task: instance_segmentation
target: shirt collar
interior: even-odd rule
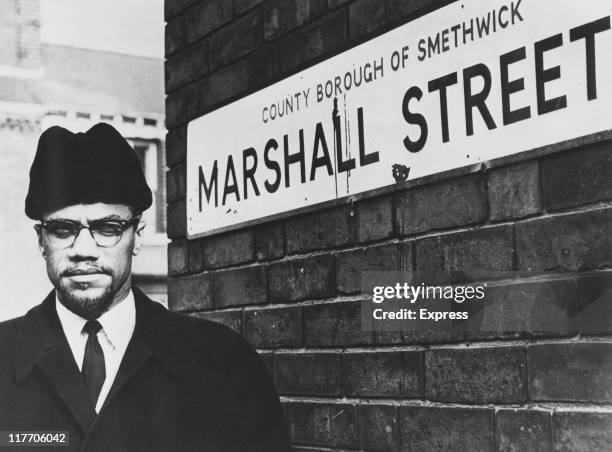
[[[134,296],[132,291],[130,290],[126,298],[101,315],[97,320],[100,322],[103,331],[109,341],[114,347],[123,342],[127,343],[133,331],[136,317]],[[59,319],[67,339],[72,343],[72,339],[76,339],[82,334],[82,330],[87,320],[81,317],[69,310],[58,300],[56,295],[55,305]]]

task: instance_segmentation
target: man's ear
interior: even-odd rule
[[[144,244],[144,229],[146,225],[146,221],[142,218],[141,218],[136,228],[135,233],[135,239],[133,253],[131,253],[135,256],[139,254]]]
[[[44,259],[45,256],[45,251],[43,241],[42,232],[42,228],[39,224],[35,224],[34,228],[37,234],[38,240],[38,247]]]

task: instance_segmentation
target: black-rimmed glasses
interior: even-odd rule
[[[138,223],[141,217],[137,216],[128,220],[98,220],[90,222],[88,226],[75,221],[60,219],[56,220],[42,221],[36,225],[37,229],[44,230],[51,246],[57,249],[67,248],[71,247],[82,229],[88,229],[93,239],[99,247],[111,247],[119,243],[125,230]]]

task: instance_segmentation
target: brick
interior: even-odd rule
[[[215,273],[215,285],[214,289],[215,299],[215,305],[218,307],[225,307],[235,305],[241,305],[260,304],[266,302],[266,288],[265,269],[261,266],[257,266],[223,271]]]
[[[493,417],[495,412],[491,409],[464,408],[425,407],[400,407],[400,421],[402,441],[402,451],[418,452],[425,451],[453,451],[488,452],[494,449]]]
[[[299,308],[274,308],[270,309],[249,310],[244,312],[244,335],[246,340],[256,347],[283,347],[300,346],[302,342],[302,323],[301,312]]]
[[[294,452],[353,452],[353,450],[342,449],[332,448],[334,449],[327,448],[315,447],[299,446],[293,445],[291,450]]]
[[[187,86],[187,92],[185,114],[188,118],[199,117],[220,104],[235,98],[249,89],[260,87],[275,77],[279,72],[278,53],[276,49],[276,44],[272,43],[257,50],[247,57],[222,69],[218,70],[198,81]]]
[[[208,237],[203,242],[203,246],[204,264],[206,268],[217,268],[232,265],[248,263],[252,261],[254,256],[254,250],[253,235],[251,230],[241,230],[243,231],[232,232],[217,236]]]
[[[328,5],[329,9],[335,9],[353,1],[354,0],[328,0]]]
[[[170,310],[181,311],[194,311],[198,310],[209,309],[213,307],[212,278],[211,274],[200,274],[196,275],[173,278],[168,279],[168,302]]]
[[[576,310],[577,314],[575,318],[577,326],[577,330],[582,334],[604,335],[612,333],[612,272],[601,272],[595,274],[580,276],[577,281],[579,290],[578,305]]]
[[[530,395],[533,400],[558,400],[583,402],[612,402],[612,343],[560,343],[558,344],[546,344],[530,346],[528,350],[529,382]]]
[[[175,275],[188,272],[188,254],[187,241],[183,239],[179,239],[169,243],[168,246],[168,273],[171,275]]]
[[[347,353],[343,355],[343,371],[345,392],[347,396],[393,397],[407,398],[414,398],[423,396],[423,382],[422,378],[423,356],[421,352],[410,351],[406,352],[384,352],[380,351],[373,353],[369,352]]]
[[[262,0],[234,0],[235,13],[240,14],[262,3],[264,1]]]
[[[519,403],[527,400],[527,369],[524,349],[516,347],[488,347],[486,348],[460,349],[437,349],[427,351],[425,357],[425,386],[426,396],[432,400],[448,402],[493,403]]]
[[[165,28],[165,55],[167,57],[184,47],[186,43],[184,24],[184,16],[180,16],[168,21]]]
[[[429,344],[459,342],[464,339],[462,326],[458,325],[449,328],[447,324],[443,324],[439,322],[424,329],[403,329],[399,331],[389,331],[379,330],[375,331],[375,340],[376,344],[416,344],[420,345]]]
[[[187,132],[186,127],[181,127],[169,131],[166,136],[166,163],[170,166],[185,162],[186,157],[186,148]]]
[[[427,12],[437,9],[447,4],[451,3],[456,0],[413,0],[409,1],[401,0],[386,0],[387,20],[390,23],[403,22],[423,15]]]
[[[366,200],[358,203],[356,211],[356,226],[357,240],[362,243],[388,238],[393,235],[393,224],[392,213],[393,209],[391,196],[387,196]]]
[[[361,405],[359,408],[359,418],[361,447],[368,451],[375,452],[379,451],[381,452],[394,451],[398,450],[399,444],[399,433],[398,410],[396,406],[382,405]]]
[[[360,330],[360,302],[343,302],[336,303],[308,306],[303,306],[304,328],[304,337],[306,345],[311,346],[339,346],[363,344],[369,344],[373,342],[373,332]]]
[[[198,0],[166,0],[164,3],[164,11],[166,20],[174,16]]]
[[[516,409],[500,409],[496,414],[496,433],[497,451],[504,452],[512,452],[516,451],[527,452],[552,452],[551,423],[551,416],[550,412],[532,410]]]
[[[213,73],[209,76],[187,86],[187,97],[186,114],[188,118],[195,118],[204,114],[221,103],[227,101],[244,92],[248,87],[249,76],[248,73],[249,68],[245,61],[231,65]]]
[[[384,1],[376,0],[359,0],[350,5],[349,10],[349,38],[354,39],[365,35],[373,31],[382,27],[385,23],[385,16],[386,14]]]
[[[167,129],[173,129],[185,121],[186,117],[186,95],[187,91],[185,89],[181,89],[166,96],[165,105],[166,116],[165,121]]]
[[[612,443],[612,413],[575,411],[556,411],[553,416],[553,428],[555,452],[596,451],[600,451],[609,450]]]
[[[397,244],[376,246],[365,249],[354,250],[338,253],[336,267],[336,282],[339,293],[355,293],[361,291],[361,276],[362,272],[371,271],[396,271],[400,270],[400,263],[402,261],[402,248],[407,248],[407,255],[408,269],[410,269],[410,248]]]
[[[293,445],[292,447],[292,451],[295,452],[354,452],[354,449],[347,449],[329,448],[313,447],[301,446],[297,446]]]
[[[194,119],[201,116],[214,105],[218,101],[211,89],[210,84],[212,75],[208,75],[201,79],[191,83],[184,88],[186,92],[185,105],[185,115],[188,120]]]
[[[268,290],[270,301],[278,301],[282,302],[303,300],[309,298],[319,298],[328,297],[334,294],[333,256],[323,255],[303,259],[278,262],[268,266]]]
[[[168,58],[165,63],[165,70],[166,92],[169,93],[174,91],[192,81],[205,75],[209,69],[209,61],[208,40],[202,40],[195,43],[176,54]]]
[[[277,392],[282,395],[341,396],[340,370],[340,355],[335,353],[303,353],[297,354],[277,353],[275,357],[274,381]]]
[[[395,198],[396,214],[396,229],[400,235],[409,235],[439,229],[443,229],[480,223],[486,220],[487,216],[486,197],[482,176],[477,174],[423,186],[412,188],[397,194]]]
[[[267,224],[256,227],[255,232],[256,254],[258,260],[268,260],[280,258],[285,255],[285,238],[284,223],[280,222]]]
[[[328,5],[329,9],[335,9],[340,7],[354,0],[328,0]]]
[[[190,43],[218,28],[230,21],[233,14],[232,2],[225,0],[208,0],[200,2],[188,10],[185,16],[185,30],[187,43]]]
[[[172,202],[181,200],[185,198],[186,190],[186,169],[184,165],[179,165],[166,172],[166,190],[167,202],[171,203]]]
[[[340,10],[329,14],[318,20],[304,27],[295,30],[282,38],[280,44],[281,72],[287,72],[309,62],[338,50],[343,47],[347,39],[347,22],[346,11]]]
[[[215,322],[220,323],[228,327],[237,333],[242,334],[242,311],[209,311],[207,312],[203,312],[193,313],[194,316]]]
[[[606,200],[612,199],[612,142],[606,141],[575,150],[551,155],[541,159],[542,187],[542,194],[544,206],[547,210],[555,210]]]
[[[486,298],[477,302],[480,309],[476,312],[470,313],[469,318],[465,325],[467,339],[502,338],[529,336],[561,336],[575,334],[576,330],[576,325],[573,319],[577,308],[576,301],[580,295],[575,279],[565,279],[563,280],[515,282],[499,285],[490,285],[484,289]],[[468,311],[472,305],[467,304]]]
[[[505,226],[490,227],[464,232],[447,234],[418,240],[415,242],[416,248],[416,270],[429,272],[444,271],[448,272],[457,271],[476,272],[481,271],[488,272],[513,270],[514,249],[512,227],[504,225]]]
[[[327,0],[297,0],[289,2],[285,0],[273,0],[264,4],[265,38],[267,40],[275,38],[305,23],[322,14],[327,8]]]
[[[261,11],[256,10],[226,26],[213,34],[210,39],[210,55],[212,68],[217,68],[237,59],[253,50],[263,42],[263,23]]]
[[[489,174],[489,196],[490,216],[491,220],[496,221],[525,217],[541,212],[538,164],[534,161],[492,170]]]
[[[612,265],[612,237],[609,233],[612,227],[612,209],[601,209],[538,219],[516,224],[516,245],[518,269],[531,271],[550,270],[581,270],[598,268]]]
[[[259,88],[277,78],[280,72],[280,60],[278,47],[277,43],[266,43],[246,58],[246,62],[248,69],[247,73],[248,77],[248,88],[251,89]]]
[[[342,206],[289,219],[286,224],[287,244],[287,252],[290,254],[318,249],[326,249],[346,245],[354,242],[354,218],[351,214],[351,210],[350,206]]]
[[[196,239],[194,240],[189,240],[188,243],[189,265],[189,271],[194,273],[202,271],[204,268],[204,264],[203,251],[202,247],[203,241],[200,239]]]
[[[358,447],[358,414],[356,405],[340,404],[318,404],[292,403],[287,405],[288,428],[292,442],[335,447]]]
[[[186,208],[185,201],[178,201],[167,205],[167,236],[172,239],[186,236]]]

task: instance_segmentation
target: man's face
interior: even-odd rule
[[[47,274],[57,291],[59,300],[70,310],[84,318],[95,319],[128,294],[131,286],[131,266],[132,256],[138,253],[142,245],[143,221],[124,230],[120,239],[114,246],[99,246],[87,229],[83,228],[78,232],[72,245],[65,247],[57,246],[47,230],[38,228],[39,246],[46,262]],[[46,214],[42,219],[43,224],[60,220],[67,220],[85,226],[99,224],[104,221],[124,221],[133,219],[132,210],[127,205],[97,203],[72,205]]]

